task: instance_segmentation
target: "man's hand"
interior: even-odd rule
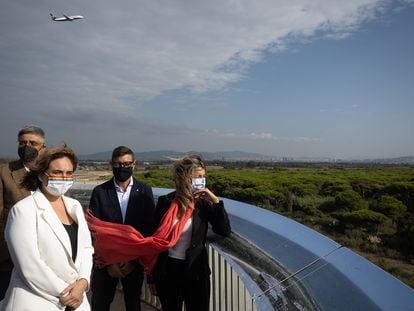
[[[136,265],[133,261],[129,261],[131,262],[121,263],[120,266],[121,271],[125,277],[127,275],[130,273],[135,269]]]
[[[121,278],[125,277],[125,275],[122,270],[121,268],[121,264],[117,263],[118,264],[114,264],[107,266],[107,271],[110,276],[114,278]]]

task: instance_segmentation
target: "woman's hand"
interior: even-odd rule
[[[207,200],[215,204],[219,203],[219,201],[218,197],[207,188],[203,188],[203,189],[198,190],[195,192],[194,193],[194,198],[197,199],[202,198]]]
[[[88,286],[88,282],[87,280],[82,278],[71,284],[66,288],[64,289],[60,295],[60,302],[64,305],[69,307],[73,309],[76,309],[82,304],[84,296],[84,293]]]

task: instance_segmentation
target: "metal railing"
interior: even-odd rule
[[[211,270],[211,284],[210,307],[210,311],[230,311],[234,310],[243,311],[257,311],[253,298],[246,285],[247,284],[254,286],[255,282],[248,276],[238,264],[216,246],[210,243],[208,247],[209,259],[209,263]],[[161,309],[159,299],[151,294],[144,282],[141,296],[141,300],[157,309]],[[273,308],[269,302],[266,308],[261,310],[272,310]]]
[[[378,267],[350,250],[311,229],[278,214],[244,203],[223,198],[232,225],[233,233],[228,237],[220,240],[210,239],[209,248],[209,261],[212,272],[211,279],[211,293],[210,310],[216,311],[227,310],[253,311],[282,310],[400,310],[413,310],[414,302],[414,290]],[[145,287],[141,299],[157,308],[161,308],[158,299],[153,297]],[[155,197],[168,193],[172,189],[153,188]],[[88,197],[88,187],[83,185],[80,190]],[[74,196],[87,206],[88,201],[82,202],[79,194]]]
[[[215,311],[229,311],[233,310],[248,311],[256,311],[253,299],[245,285],[248,282],[253,282],[250,278],[242,280],[243,271],[238,265],[227,256],[222,253],[219,248],[209,244],[209,263],[212,271],[211,284],[210,310]]]

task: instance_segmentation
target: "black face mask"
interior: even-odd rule
[[[113,168],[113,174],[116,180],[122,182],[123,182],[127,180],[132,176],[133,168],[134,167],[120,167],[116,168]]]
[[[31,162],[32,161],[36,159],[38,155],[38,150],[35,148],[28,145],[23,145],[25,146],[19,146],[18,149],[18,154],[21,160],[25,163]]]

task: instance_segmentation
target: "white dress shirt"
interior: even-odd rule
[[[116,181],[115,177],[114,179],[114,183],[118,199],[121,209],[122,216],[123,220],[123,223],[125,223],[126,210],[127,210],[129,198],[131,191],[133,183],[133,179],[131,176],[130,181],[130,182],[125,191],[122,191],[122,190]]]

